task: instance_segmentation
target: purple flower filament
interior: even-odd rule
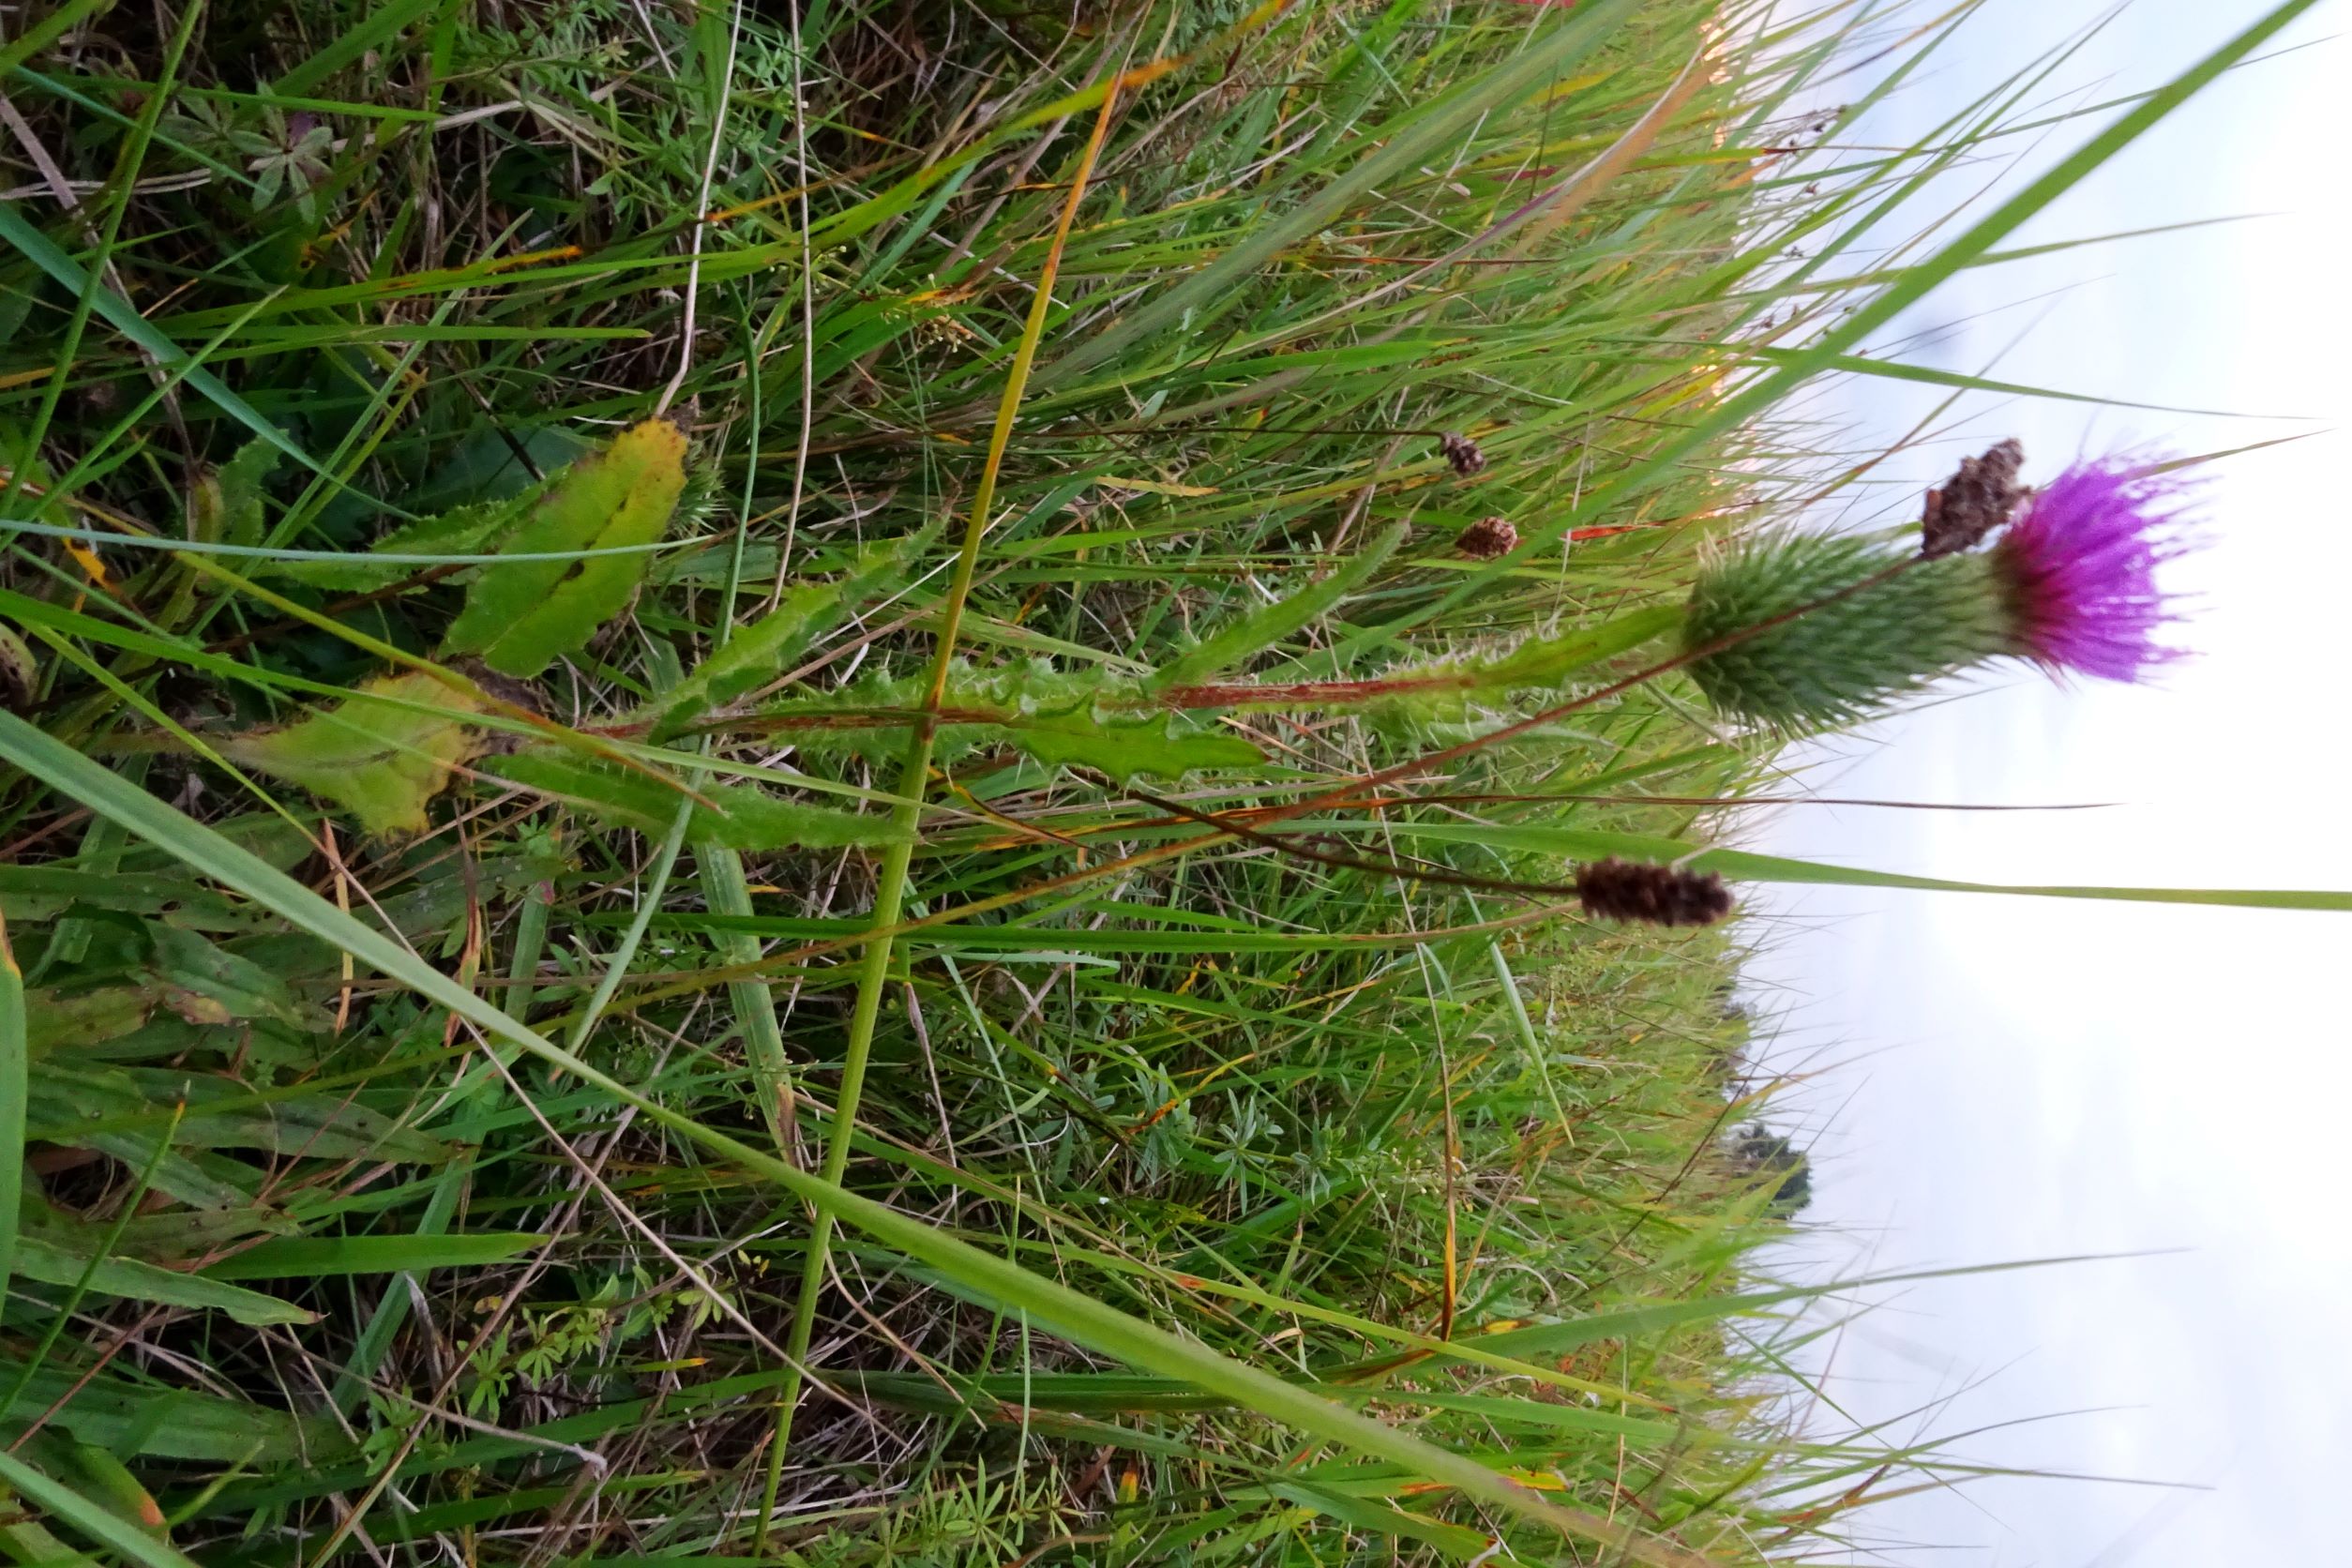
[[[2049,668],[2130,683],[2180,654],[2155,641],[2160,628],[2177,616],[2154,583],[2154,567],[2188,548],[2176,523],[2179,488],[2145,467],[2089,462],[2070,469],[2035,493],[1991,550],[1991,565],[2005,590],[2019,654]]]

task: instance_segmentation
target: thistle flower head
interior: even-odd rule
[[[2145,467],[2088,462],[2070,469],[2035,493],[1988,555],[2004,593],[2015,654],[2049,668],[2130,683],[2179,653],[2157,643],[2157,633],[2175,614],[2154,583],[2154,567],[2187,548],[2178,523],[2179,487]]]
[[[2129,682],[2177,655],[2156,641],[2173,611],[2154,584],[2154,567],[2186,548],[2176,504],[2180,490],[2148,467],[2111,462],[2079,464],[2030,495],[2017,490],[2005,448],[1996,448],[1956,476],[1972,537],[1951,536],[1907,558],[1897,546],[1850,535],[1791,534],[1745,541],[1708,562],[1695,585],[1682,632],[1690,673],[1715,707],[1785,731],[1854,721],[1946,675],[2001,657],[2024,658],[2052,672],[2070,671]],[[2011,505],[2018,507],[1989,550],[1967,550]]]

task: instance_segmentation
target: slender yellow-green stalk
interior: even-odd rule
[[[0,1301],[6,1298],[18,1232],[27,1093],[28,1051],[23,980],[8,941],[5,923],[0,923]]]
[[[1119,99],[1115,77],[1079,158],[1009,371],[949,587],[942,608],[924,714],[912,728],[899,771],[893,817],[897,834],[883,855],[869,929],[879,933],[864,949],[834,1115],[828,1127],[822,1174],[827,1184],[839,1184],[844,1175],[880,1006],[895,945],[889,933],[900,919],[941,706],[1001,467],[1047,320],[1062,256]],[[814,1212],[795,1311],[786,1346],[789,1362],[778,1402],[754,1541],[754,1555],[764,1549],[813,1329],[816,1306],[828,1267],[833,1215],[822,1209]]]

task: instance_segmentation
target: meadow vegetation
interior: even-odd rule
[[[1729,994],[1742,933],[1595,919],[1576,869],[1611,856],[1767,881],[1850,875],[1717,848],[1737,804],[1785,792],[1771,735],[1725,722],[1668,655],[1696,561],[1718,540],[1881,482],[1900,525],[1947,454],[1845,454],[1773,411],[1816,374],[1922,373],[1853,355],[1864,334],[1960,266],[1988,264],[2031,204],[1893,251],[1856,244],[1925,179],[2008,134],[2026,86],[1910,150],[1841,145],[1855,58],[1890,92],[1942,36],[1927,15],[1707,2],[718,6],[596,0],[68,4],[0,12],[0,509],[12,532],[0,561],[0,906],[18,972],[0,997],[0,1549],[19,1561],[243,1564],[1768,1562],[1832,1553],[1872,1495],[1967,1474],[1957,1458],[1803,1422],[1790,1309],[1818,1292],[1762,1276],[1788,1169]],[[2193,73],[2061,165],[2041,205],[2196,85]]]

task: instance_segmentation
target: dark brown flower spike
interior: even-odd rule
[[[1456,544],[1462,553],[1479,560],[1494,560],[1508,553],[1519,544],[1519,535],[1510,520],[1500,516],[1489,516],[1466,528],[1457,535]]]
[[[1485,459],[1479,445],[1467,436],[1449,432],[1440,437],[1440,449],[1457,476],[1468,477],[1482,472],[1486,465]]]
[[[1941,487],[1926,492],[1922,524],[1923,559],[1936,559],[1970,550],[1993,531],[2006,523],[2028,491],[2016,482],[2023,458],[2021,443],[2011,438],[1994,445],[1979,457],[1963,459],[1955,475]]]
[[[1578,866],[1574,882],[1585,913],[1592,918],[1672,927],[1707,926],[1725,919],[1732,909],[1732,897],[1718,874],[1689,871],[1670,865],[1628,862],[1613,857]]]

